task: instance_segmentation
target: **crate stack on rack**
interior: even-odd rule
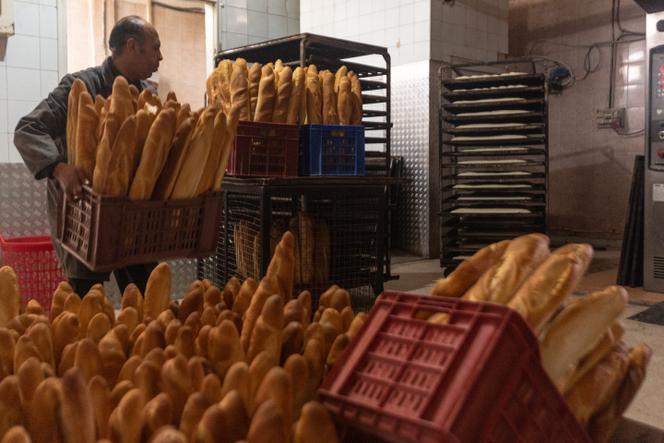
[[[294,67],[315,64],[319,70],[337,71],[343,65],[358,75],[362,89],[363,109],[362,126],[291,126],[299,133],[300,149],[297,168],[292,167],[292,156],[284,155],[280,162],[285,173],[273,173],[272,161],[269,157],[272,125],[266,125],[267,137],[260,138],[253,132],[244,136],[238,129],[238,140],[245,144],[250,168],[233,172],[224,185],[224,206],[220,224],[220,236],[215,255],[199,263],[199,276],[209,278],[219,285],[231,277],[260,279],[264,274],[270,257],[271,239],[286,229],[297,232],[296,220],[314,230],[314,239],[321,237],[320,230],[327,231],[328,242],[316,241],[316,245],[329,244],[326,265],[320,266],[321,257],[309,264],[312,251],[303,251],[300,287],[312,290],[314,299],[332,284],[342,285],[363,300],[360,304],[369,305],[383,289],[383,282],[390,277],[390,195],[392,162],[390,155],[390,58],[386,48],[309,34],[300,34],[219,52],[215,58],[215,65],[224,59],[244,58],[248,64],[257,63],[266,64],[280,59],[284,65]],[[307,239],[312,230],[303,229],[299,236]],[[314,268],[314,276],[304,267],[304,263]]]
[[[441,265],[448,272],[479,249],[491,243],[531,232],[545,232],[546,226],[548,155],[547,106],[544,74],[510,73],[460,76],[442,82],[441,143],[441,197]]]

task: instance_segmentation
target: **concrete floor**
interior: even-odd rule
[[[627,319],[646,309],[650,305],[664,301],[664,294],[648,293],[639,288],[627,288],[630,295],[630,302],[623,316],[625,327],[625,335],[624,339],[629,346],[645,341],[653,350],[653,356],[648,369],[648,374],[644,383],[637,396],[625,414],[627,418],[659,428],[664,430],[664,327]],[[425,260],[403,254],[393,254],[392,275],[399,275],[399,279],[386,283],[386,290],[399,291],[406,291],[414,293],[429,294],[435,280],[442,276],[438,260]],[[581,294],[615,284],[619,251],[611,250],[609,251],[596,251],[594,259],[588,273],[577,289],[576,294]]]

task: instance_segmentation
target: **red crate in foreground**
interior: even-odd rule
[[[320,399],[338,422],[366,435],[363,441],[426,442],[590,442],[588,436],[575,419],[540,364],[538,342],[520,316],[504,306],[453,299],[398,293],[385,293],[378,299],[361,330],[328,375],[319,392]],[[450,315],[447,324],[428,323],[424,318],[440,312]]]
[[[17,276],[19,289],[21,296],[21,303],[25,306],[29,300],[36,299],[45,310],[49,310],[53,293],[61,281],[66,280],[54,250],[51,238],[47,236],[5,238],[0,234],[0,250],[2,254],[2,264],[13,268]]]

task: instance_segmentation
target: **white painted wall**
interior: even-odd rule
[[[299,33],[300,0],[225,0],[222,15],[222,49],[229,49],[267,40]]]

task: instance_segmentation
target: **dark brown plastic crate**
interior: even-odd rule
[[[58,239],[65,250],[72,254],[94,272],[104,272],[130,265],[175,258],[197,258],[212,255],[215,250],[218,233],[217,225],[222,204],[221,193],[209,193],[190,199],[159,201],[133,201],[125,197],[98,196],[91,188],[84,186],[82,199],[74,203],[61,194],[59,201],[59,210],[57,227]]]
[[[241,121],[238,126],[235,141],[226,170],[228,175],[248,177],[296,177],[298,173],[299,139],[299,127],[294,125]]]

